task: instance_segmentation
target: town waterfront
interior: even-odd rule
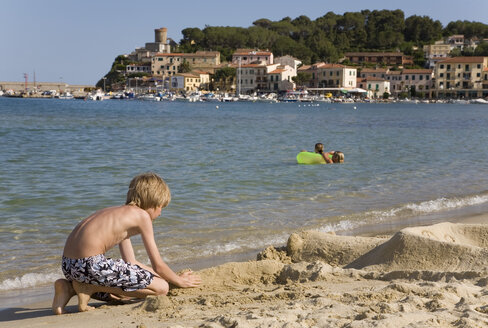
[[[223,261],[253,258],[257,251],[269,245],[284,245],[290,233],[302,229],[315,229],[343,234],[368,234],[388,232],[406,225],[420,225],[448,220],[453,221],[462,216],[488,212],[488,158],[487,147],[488,105],[426,104],[385,104],[221,103],[146,102],[133,100],[114,100],[95,102],[73,100],[0,98],[0,307],[4,307],[8,296],[34,295],[61,276],[60,263],[65,238],[80,220],[99,208],[123,204],[129,180],[139,172],[154,171],[164,177],[172,192],[172,201],[155,222],[155,236],[164,259],[175,269],[205,267]],[[302,149],[312,150],[315,142],[323,142],[327,150],[342,150],[345,154],[345,164],[304,166],[296,164],[295,155]],[[137,256],[146,263],[147,258],[139,238],[134,240]]]

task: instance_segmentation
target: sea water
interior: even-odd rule
[[[78,222],[100,208],[123,204],[130,179],[138,173],[152,171],[161,175],[171,188],[172,201],[154,223],[155,238],[163,257],[175,270],[190,266],[204,267],[223,261],[254,257],[256,252],[270,245],[283,246],[291,233],[303,229],[312,229],[340,234],[372,233],[403,226],[435,223],[465,215],[483,213],[488,209],[488,106],[444,104],[390,104],[262,103],[258,102],[216,103],[154,102],[130,100],[83,101],[75,100],[0,98],[0,298],[36,293],[37,288],[51,288],[53,281],[62,276],[60,262],[66,237]],[[312,150],[316,142],[322,142],[327,150],[342,150],[345,155],[345,163],[330,165],[297,165],[296,156],[301,149]],[[135,237],[133,242],[138,259],[149,263],[140,238]],[[108,255],[119,256],[116,250]]]

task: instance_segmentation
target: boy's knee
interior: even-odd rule
[[[169,285],[165,280],[161,279],[160,279],[159,283],[155,286],[155,293],[158,295],[167,295],[167,294],[169,291]]]

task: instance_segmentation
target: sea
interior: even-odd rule
[[[355,103],[274,103],[252,102],[217,103],[161,102],[133,100],[115,100],[95,101],[49,99],[24,99],[0,97],[0,309],[52,297],[54,281],[62,276],[60,262],[66,237],[77,223],[98,209],[124,204],[129,181],[141,172],[157,172],[171,188],[172,200],[154,223],[155,237],[162,257],[174,270],[205,268],[225,262],[255,259],[257,253],[269,246],[283,247],[291,233],[306,229],[349,235],[390,233],[407,226],[425,225],[488,212],[488,105],[456,104]],[[339,150],[345,153],[345,163],[329,165],[298,165],[295,156],[302,150],[313,150],[316,142],[322,142],[327,150]],[[135,236],[133,242],[138,260],[149,262],[140,238]],[[118,248],[107,255],[118,257]]]

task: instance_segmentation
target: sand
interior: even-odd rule
[[[1,313],[0,327],[48,327],[240,327],[488,327],[488,226],[485,215],[471,223],[441,223],[429,226],[405,228],[389,236],[373,237],[350,237],[311,231],[301,231],[291,235],[285,248],[269,247],[258,254],[255,261],[229,263],[198,271],[205,283],[202,287],[191,289],[172,289],[167,296],[149,297],[144,300],[122,305],[108,305],[104,303],[93,303],[97,308],[91,312],[77,313],[75,297],[66,308],[73,313],[57,316],[51,315],[50,304],[46,302],[26,307],[9,309]]]

